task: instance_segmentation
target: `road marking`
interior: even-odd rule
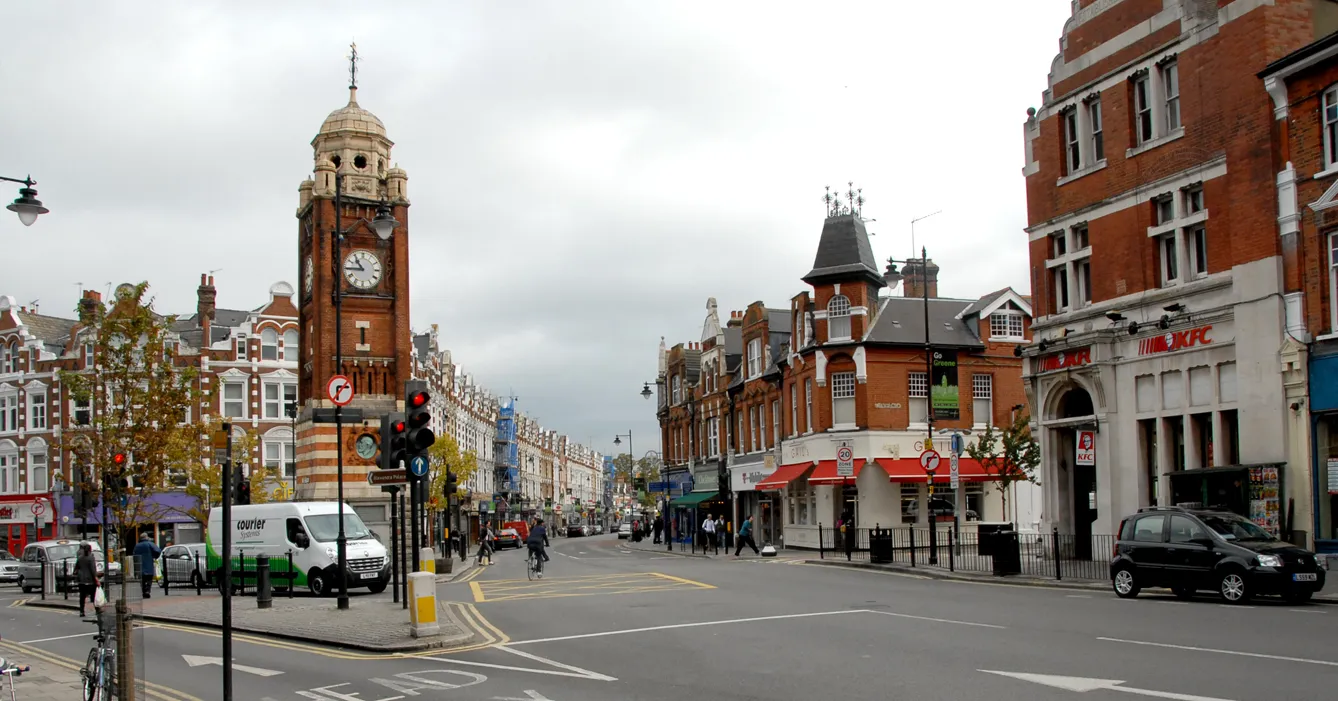
[[[507,645],[511,647],[523,645],[602,637],[655,631],[751,622],[841,615],[859,613],[868,613],[868,610],[840,610],[834,611],[754,617],[657,626],[564,636],[511,642]]]
[[[1107,690],[1179,701],[1230,701],[1222,698],[1165,692],[1121,686],[1125,681],[1117,680],[1025,673],[984,670],[977,670],[986,673],[1004,676],[1041,685],[1082,693],[1097,690]]]
[[[1258,607],[1254,606],[1248,606],[1233,604],[1219,604],[1219,606],[1223,608],[1234,609],[1254,609]]]
[[[95,633],[90,632],[78,634],[70,635],[33,640],[21,641],[17,644],[24,644],[26,645],[54,641],[93,636]]]
[[[1189,605],[1189,602],[1181,601],[1158,600],[1154,603],[1165,605]]]
[[[646,572],[621,572],[609,574],[537,580],[495,580],[471,583],[475,603],[489,603],[520,600],[637,593],[687,589],[715,589],[712,585],[660,573]]]
[[[1066,598],[1085,599],[1090,599],[1093,597],[1090,595],[1066,595]]]
[[[1316,608],[1311,609],[1289,609],[1289,612],[1303,613],[1312,614],[1323,614],[1326,612],[1324,610]]]
[[[0,644],[0,649],[5,649],[17,653],[20,658],[35,658],[59,667],[63,667],[76,673],[82,669],[83,665],[73,660],[45,650],[3,640]],[[141,679],[136,682],[142,684],[148,697],[157,701],[203,701],[197,697]]]
[[[951,624],[1005,630],[1007,627],[998,625],[974,622],[919,616],[907,614],[885,611],[871,610],[868,612],[895,617]]]
[[[533,690],[523,690],[527,697],[528,698],[512,697],[493,697],[493,701],[554,701]]]
[[[1267,654],[1179,645],[1172,644],[1130,640],[1104,637],[1100,637],[1096,639],[1104,641],[1166,648],[1231,655],[1292,662],[1338,667],[1338,662]]]
[[[180,655],[190,668],[202,666],[214,665],[222,667],[224,661],[222,657],[212,657],[188,655]],[[235,670],[263,677],[270,677],[285,674],[282,671],[266,669],[236,664],[235,660],[231,667]]]

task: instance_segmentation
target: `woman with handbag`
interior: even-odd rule
[[[97,562],[92,550],[92,545],[83,542],[80,546],[80,553],[76,561],[76,576],[80,595],[79,608],[81,617],[86,616],[85,601],[93,602],[96,608],[96,592],[100,585],[97,570]]]

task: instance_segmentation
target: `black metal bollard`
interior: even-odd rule
[[[162,586],[164,597],[170,594],[168,560],[165,554],[161,555]]]
[[[41,600],[46,600],[46,584],[47,566],[51,563],[41,563],[39,568],[40,588],[40,596]]]
[[[267,609],[272,607],[272,597],[270,575],[270,567],[269,558],[266,554],[261,554],[256,557],[257,599],[257,607],[260,609]]]
[[[62,560],[62,578],[65,582],[64,587],[64,599],[69,600],[70,587],[69,564],[67,560]]]
[[[822,525],[820,521],[818,524],[819,550],[820,559],[825,559],[824,554],[824,543]]]
[[[195,573],[192,577],[196,584],[197,596],[202,595],[202,589],[204,576],[200,568],[199,554],[197,550],[194,554]]]
[[[1053,553],[1055,561],[1056,575],[1056,580],[1062,580],[1062,572],[1060,546],[1060,537],[1056,526],[1052,528],[1052,541]]]
[[[916,565],[915,529],[913,525],[909,529],[910,559],[910,565],[915,568]]]
[[[239,550],[238,567],[239,576],[237,590],[239,596],[245,596],[245,576],[246,572],[245,567],[244,551]]]
[[[287,598],[293,599],[293,591],[295,588],[296,574],[293,565],[293,550],[287,550],[287,569],[286,576],[288,584],[287,591]]]
[[[955,571],[955,546],[954,529],[949,529],[947,533],[949,542],[948,545],[948,556],[950,573]]]

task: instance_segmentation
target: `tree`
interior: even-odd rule
[[[427,496],[429,511],[440,511],[448,507],[444,497],[447,470],[454,475],[458,483],[462,484],[473,477],[478,467],[478,456],[472,451],[460,452],[458,444],[454,438],[448,435],[439,436],[429,450],[429,490]]]
[[[190,437],[194,443],[196,457],[186,469],[187,482],[184,492],[194,498],[194,506],[187,509],[185,513],[202,524],[207,524],[209,511],[222,503],[222,479],[225,468],[212,459],[212,437],[208,426],[197,423]],[[259,440],[255,433],[243,429],[240,434],[234,429],[231,454],[233,465],[250,466],[251,504],[262,504],[277,500],[272,489],[273,483],[279,479],[277,470],[252,462]]]
[[[977,441],[966,446],[967,455],[980,463],[994,485],[1000,490],[1003,514],[1008,515],[1008,499],[1009,487],[1018,482],[1038,483],[1035,472],[1040,461],[1040,446],[1032,436],[1029,423],[1030,417],[1024,413],[1018,412],[1011,425],[1000,429],[990,424]]]

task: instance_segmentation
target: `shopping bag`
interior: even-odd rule
[[[93,604],[95,608],[103,608],[107,602],[103,588],[100,585],[95,591]]]

